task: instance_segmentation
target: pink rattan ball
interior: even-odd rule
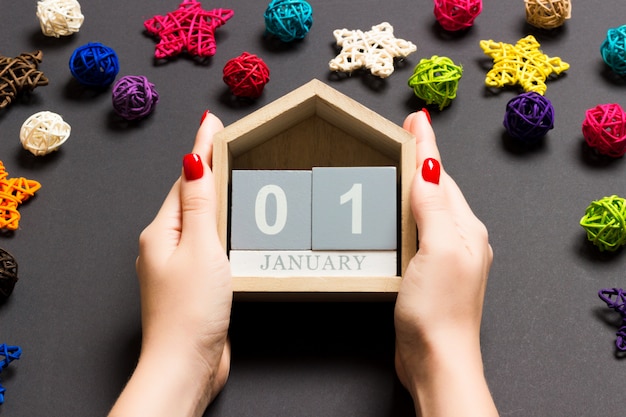
[[[434,13],[437,20],[444,29],[448,31],[457,31],[471,27],[475,19],[482,12],[482,0],[434,0]]]
[[[587,110],[585,119],[582,125],[583,136],[590,147],[596,149],[598,153],[616,158],[623,156],[626,152],[626,114],[619,104],[603,104]]]

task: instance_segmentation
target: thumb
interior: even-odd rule
[[[192,247],[203,248],[212,240],[217,238],[216,209],[216,196],[214,179],[210,163],[212,156],[212,145],[213,135],[223,127],[219,119],[212,115],[208,115],[203,121],[196,137],[193,152],[184,156],[183,161],[183,174],[181,179],[180,194],[182,217],[181,244],[190,239]]]
[[[446,188],[449,177],[444,172],[440,162],[440,154],[436,144],[435,135],[429,121],[428,114],[424,111],[409,114],[404,123],[404,128],[416,136],[416,158],[417,170],[412,184],[410,200],[412,212],[419,232],[420,247],[423,247],[424,243],[431,242],[439,236],[447,236],[443,232],[451,223],[450,218],[449,201],[447,197]]]
[[[183,173],[180,188],[180,196],[182,217],[181,234],[181,245],[186,241],[191,240],[192,247],[202,247],[206,241],[205,238],[210,233],[211,229],[216,227],[216,207],[214,187],[212,181],[210,168],[199,154],[195,153],[189,153],[183,157]]]

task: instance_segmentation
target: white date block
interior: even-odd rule
[[[311,171],[271,170],[232,170],[231,249],[275,249],[280,250],[311,249]]]
[[[397,255],[395,251],[284,251],[260,250],[256,251],[248,250],[230,250],[231,269],[233,276],[238,277],[252,276],[257,277],[311,277],[315,276],[342,277],[362,277],[395,276],[397,272]]]

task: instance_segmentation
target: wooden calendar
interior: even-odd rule
[[[253,299],[314,297],[324,299],[371,298],[392,298],[397,293],[403,272],[416,251],[416,230],[409,206],[410,187],[415,171],[415,140],[410,133],[318,80],[312,81],[228,126],[214,137],[213,163],[218,197],[218,224],[221,241],[230,256],[236,297]]]

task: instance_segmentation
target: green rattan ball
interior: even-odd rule
[[[584,215],[580,221],[580,225],[586,230],[587,238],[602,251],[615,251],[626,243],[626,199],[613,195],[592,202],[586,210]]]
[[[441,110],[450,104],[456,96],[459,82],[462,76],[462,67],[454,63],[450,58],[444,57],[440,57],[435,55],[428,59],[425,58],[420,61],[415,68],[413,74],[408,80],[408,84],[413,90],[416,96],[422,99],[428,104],[437,104]]]

